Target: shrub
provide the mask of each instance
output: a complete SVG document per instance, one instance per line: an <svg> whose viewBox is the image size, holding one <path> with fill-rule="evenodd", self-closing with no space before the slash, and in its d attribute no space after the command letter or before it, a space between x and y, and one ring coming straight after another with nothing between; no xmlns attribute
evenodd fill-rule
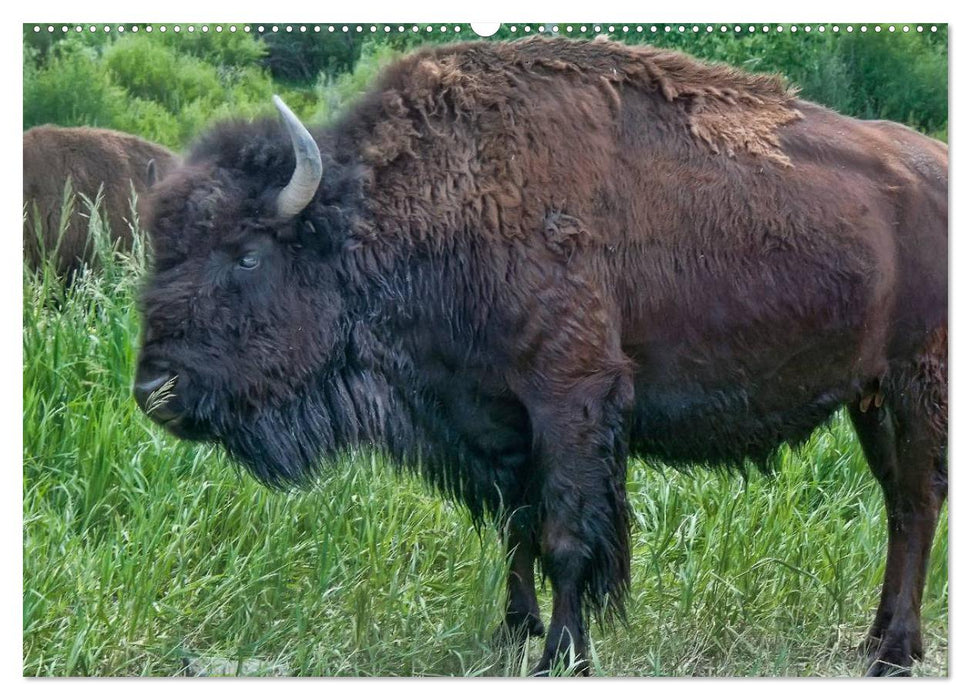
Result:
<svg viewBox="0 0 971 700"><path fill-rule="evenodd" d="M271 72L275 79L291 83L308 83L317 79L319 75L323 74L331 78L339 74L351 72L361 52L363 42L348 34L291 33L273 32L262 35L261 40L267 51L261 63Z"/></svg>
<svg viewBox="0 0 971 700"><path fill-rule="evenodd" d="M226 31L218 32L213 31L203 32L198 29L200 25L196 25L196 30L191 33L184 31L178 34L170 33L155 35L153 40L181 54L191 56L210 64L217 66L258 67L260 62L267 52L267 48L263 42L252 34L241 31L233 32Z"/></svg>
<svg viewBox="0 0 971 700"><path fill-rule="evenodd" d="M177 111L185 104L221 92L221 85L214 67L197 58L179 53L148 35L124 37L115 43L105 51L105 61L116 82L133 96L157 102L173 113Z"/></svg>
<svg viewBox="0 0 971 700"><path fill-rule="evenodd" d="M214 37L199 32L199 35L130 35L93 45L87 36L70 36L52 46L25 44L24 81L24 129L44 122L65 126L90 125L123 130L179 150L212 120L230 116L247 118L270 110L269 95L278 90L259 63L265 48L249 34ZM46 50L50 55L45 59L41 54ZM316 100L312 92L307 91L311 100Z"/></svg>
<svg viewBox="0 0 971 700"><path fill-rule="evenodd" d="M126 132L136 134L144 138L177 150L182 146L185 140L185 130L179 117L165 109L160 103L136 97L127 101L125 109L121 111L113 123L113 128Z"/></svg>
<svg viewBox="0 0 971 700"><path fill-rule="evenodd" d="M264 69L257 66L220 66L217 72L221 84L225 87L223 94L213 97L227 105L240 106L252 103L268 104L268 97L275 91L279 91Z"/></svg>
<svg viewBox="0 0 971 700"><path fill-rule="evenodd" d="M54 46L52 59L44 66L36 69L25 64L24 87L23 129L48 123L66 126L90 126L111 127L124 109L125 91L116 86L99 60L95 49L69 39Z"/></svg>
<svg viewBox="0 0 971 700"><path fill-rule="evenodd" d="M896 35L884 32L864 35L859 33L842 38L836 47L850 74L849 90L853 112L866 118L884 118L907 123L927 131L937 130L947 123L948 110L947 97L947 63L946 42L941 42L915 34Z"/></svg>

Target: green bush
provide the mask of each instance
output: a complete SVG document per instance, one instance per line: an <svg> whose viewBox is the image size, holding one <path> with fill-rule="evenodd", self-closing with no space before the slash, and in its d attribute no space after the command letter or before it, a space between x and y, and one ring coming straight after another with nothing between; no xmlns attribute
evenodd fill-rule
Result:
<svg viewBox="0 0 971 700"><path fill-rule="evenodd" d="M221 33L217 34L147 35L131 34L95 45L88 36L70 37L51 46L25 44L24 81L24 129L46 122L66 126L87 124L122 130L179 150L212 120L233 116L247 118L270 110L269 96L278 91L260 61L265 51L261 43L249 35ZM312 90L303 91L316 103Z"/></svg>
<svg viewBox="0 0 971 700"><path fill-rule="evenodd" d="M147 36L128 36L116 42L105 51L104 59L116 82L133 96L158 102L170 111L176 112L186 104L221 92L221 86L215 67L197 58L179 53Z"/></svg>
<svg viewBox="0 0 971 700"><path fill-rule="evenodd" d="M947 51L946 42L931 40L916 34L894 35L885 32L878 34L856 34L843 37L836 48L849 73L849 91L848 100L853 113L868 118L883 118L907 123L926 131L938 130L947 123L948 108L947 97Z"/></svg>
<svg viewBox="0 0 971 700"><path fill-rule="evenodd" d="M183 31L178 34L172 33L158 34L153 37L154 41L182 54L188 55L217 66L258 67L267 52L266 44L254 35L242 31L232 32L225 30L221 32L212 31L202 32L201 25L194 25L196 29L192 32Z"/></svg>
<svg viewBox="0 0 971 700"><path fill-rule="evenodd" d="M238 102L245 102L259 100L265 100L268 92L275 89L274 83L264 70L258 66L239 66L225 65L218 68L217 73L222 84L228 86L231 92L230 97Z"/></svg>
<svg viewBox="0 0 971 700"><path fill-rule="evenodd" d="M111 127L126 108L126 98L124 90L113 83L103 64L99 61L96 50L74 41L64 41L56 46L49 61L44 67L36 69L25 64L24 87L23 128L50 123L65 126L88 126Z"/></svg>
<svg viewBox="0 0 971 700"><path fill-rule="evenodd" d="M314 32L296 33L277 33L261 34L261 40L267 51L261 63L269 69L274 79L293 84L304 84L315 81L321 74L332 78L352 70L362 50L362 42L351 35L340 32L322 34Z"/></svg>
<svg viewBox="0 0 971 700"><path fill-rule="evenodd" d="M84 25L84 29L81 33L74 30L77 25L67 25L72 28L67 32L60 31L60 27L65 25L54 25L57 31L51 32L44 30L37 32L33 31L34 23L23 24L23 41L25 49L25 61L28 51L37 66L44 64L50 60L61 45L67 43L90 48L98 53L118 35L114 32L106 33L102 30L91 32L87 29L91 25Z"/></svg>
<svg viewBox="0 0 971 700"><path fill-rule="evenodd" d="M135 97L130 99L127 103L127 108L121 111L113 122L112 127L121 131L137 134L143 138L172 147L177 147L185 141L185 129L181 119L171 112L165 109L160 103L147 99Z"/></svg>

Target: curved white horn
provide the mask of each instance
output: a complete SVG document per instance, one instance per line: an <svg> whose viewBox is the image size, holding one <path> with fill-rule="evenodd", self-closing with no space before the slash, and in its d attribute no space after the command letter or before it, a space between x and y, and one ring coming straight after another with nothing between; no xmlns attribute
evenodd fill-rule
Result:
<svg viewBox="0 0 971 700"><path fill-rule="evenodd" d="M301 212L313 198L322 176L322 165L319 149L313 137L278 95L273 95L273 101L283 120L291 138L296 161L296 165L291 179L279 194L276 203L277 215L284 218L292 218Z"/></svg>

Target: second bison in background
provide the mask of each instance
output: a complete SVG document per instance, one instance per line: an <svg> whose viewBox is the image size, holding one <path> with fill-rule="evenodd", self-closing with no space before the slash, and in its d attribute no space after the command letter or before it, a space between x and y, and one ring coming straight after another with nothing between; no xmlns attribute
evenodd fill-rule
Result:
<svg viewBox="0 0 971 700"><path fill-rule="evenodd" d="M847 408L886 499L890 536L883 592L866 644L873 674L903 673L921 653L920 607L930 546L947 488L947 148L896 123L858 121L797 98L774 77L753 75L650 47L535 39L510 43L469 43L423 50L392 65L360 102L333 125L310 133L278 99L284 122L226 123L203 137L180 168L153 189L147 222L156 256L143 298L144 338L134 389L141 408L179 437L221 443L259 479L276 484L306 481L326 458L355 447L377 448L422 471L480 516L489 511L511 519L507 627L521 635L544 632L533 581L537 558L553 587L552 617L538 673L570 657L586 658L588 614L622 606L630 575L629 513L625 489L629 454L708 464L764 462L779 444L801 441L842 406Z"/></svg>
<svg viewBox="0 0 971 700"><path fill-rule="evenodd" d="M23 133L23 193L26 216L24 220L24 258L29 267L39 268L45 256L55 255L54 264L59 275L71 274L83 263L91 263L94 249L88 230L88 210L80 195L94 201L101 187L103 191L102 215L106 218L113 241L119 241L121 249L129 249L132 240L131 221L131 192L142 195L151 187L150 170L160 177L168 173L178 162L177 156L166 148L129 134L111 130L86 127L39 126ZM69 178L76 200L59 245L58 240L66 183ZM37 239L40 226L43 244Z"/></svg>

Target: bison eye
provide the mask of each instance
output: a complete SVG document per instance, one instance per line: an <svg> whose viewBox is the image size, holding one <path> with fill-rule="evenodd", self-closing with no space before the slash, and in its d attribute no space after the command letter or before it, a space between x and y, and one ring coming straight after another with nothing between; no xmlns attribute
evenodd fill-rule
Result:
<svg viewBox="0 0 971 700"><path fill-rule="evenodd" d="M238 266L243 269L250 270L257 268L260 263L259 255L254 251L250 251L238 259Z"/></svg>

